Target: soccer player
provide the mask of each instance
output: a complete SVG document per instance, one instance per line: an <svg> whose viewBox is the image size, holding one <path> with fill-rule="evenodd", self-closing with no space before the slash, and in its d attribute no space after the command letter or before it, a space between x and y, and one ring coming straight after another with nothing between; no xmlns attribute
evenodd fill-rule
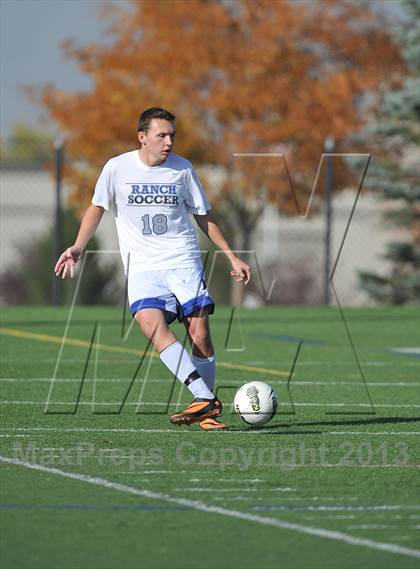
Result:
<svg viewBox="0 0 420 569"><path fill-rule="evenodd" d="M215 309L206 285L199 247L190 214L192 214L201 230L224 252L232 267L230 274L237 282L248 283L251 277L250 267L234 254L224 237L192 165L189 161L172 152L176 130L176 117L165 109L155 107L146 110L140 115L138 126L139 149L111 158L105 165L97 182L92 200L83 217L75 243L62 253L55 266L56 276L73 276L75 266L96 229L105 211L112 207L115 217L121 255L128 282L128 298L132 314L147 339L151 341L164 364L190 391L195 398L183 412L172 415L170 421L177 425L199 423L203 430L221 429L226 426L217 420L222 411L222 403L213 394L215 379L215 357L209 329L209 316ZM168 326L177 318L184 323L192 349L191 358Z"/></svg>

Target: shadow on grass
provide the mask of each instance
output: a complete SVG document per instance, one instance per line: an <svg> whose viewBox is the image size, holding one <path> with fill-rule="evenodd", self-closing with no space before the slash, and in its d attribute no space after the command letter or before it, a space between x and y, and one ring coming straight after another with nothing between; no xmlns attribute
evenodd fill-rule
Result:
<svg viewBox="0 0 420 569"><path fill-rule="evenodd" d="M252 428L234 428L229 430L241 431L243 432L264 430L265 434L281 435L312 434L310 435L323 434L328 434L328 429L320 430L297 430L291 431L287 429L299 427L334 427L372 425L385 425L408 424L420 422L420 416L414 417L383 417L335 420L323 421L290 422L286 423L275 423ZM370 435L370 431L366 431L366 435Z"/></svg>

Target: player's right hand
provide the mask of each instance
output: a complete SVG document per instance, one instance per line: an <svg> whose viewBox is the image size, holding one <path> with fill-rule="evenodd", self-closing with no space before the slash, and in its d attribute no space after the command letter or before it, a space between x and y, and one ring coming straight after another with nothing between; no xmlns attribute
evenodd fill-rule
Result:
<svg viewBox="0 0 420 569"><path fill-rule="evenodd" d="M55 266L54 271L57 277L61 276L63 280L69 272L72 279L74 276L74 268L82 253L81 249L75 246L71 246L62 253L57 262Z"/></svg>

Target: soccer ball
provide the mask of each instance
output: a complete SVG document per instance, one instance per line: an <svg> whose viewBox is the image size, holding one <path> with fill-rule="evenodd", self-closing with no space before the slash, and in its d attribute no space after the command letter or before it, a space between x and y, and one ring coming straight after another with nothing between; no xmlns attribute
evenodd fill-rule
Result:
<svg viewBox="0 0 420 569"><path fill-rule="evenodd" d="M254 381L245 384L239 388L234 399L234 408L236 412L242 419L245 422L252 425L261 425L270 421L277 411L277 396L273 388L267 383L259 381Z"/></svg>

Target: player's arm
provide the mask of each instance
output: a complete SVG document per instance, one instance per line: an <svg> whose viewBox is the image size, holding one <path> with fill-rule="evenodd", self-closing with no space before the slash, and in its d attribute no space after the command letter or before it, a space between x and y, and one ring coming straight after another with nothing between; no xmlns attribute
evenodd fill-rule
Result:
<svg viewBox="0 0 420 569"><path fill-rule="evenodd" d="M205 215L194 215L195 220L200 228L220 250L224 252L232 267L230 274L237 282L243 281L246 285L250 281L251 275L251 268L233 252L226 240L219 225L212 212L208 211Z"/></svg>
<svg viewBox="0 0 420 569"><path fill-rule="evenodd" d="M100 222L105 211L103 207L90 204L85 213L82 219L78 234L74 244L61 254L55 266L54 270L57 277L61 275L64 280L68 272L73 279L74 273L74 267L81 256L87 244L95 232Z"/></svg>

